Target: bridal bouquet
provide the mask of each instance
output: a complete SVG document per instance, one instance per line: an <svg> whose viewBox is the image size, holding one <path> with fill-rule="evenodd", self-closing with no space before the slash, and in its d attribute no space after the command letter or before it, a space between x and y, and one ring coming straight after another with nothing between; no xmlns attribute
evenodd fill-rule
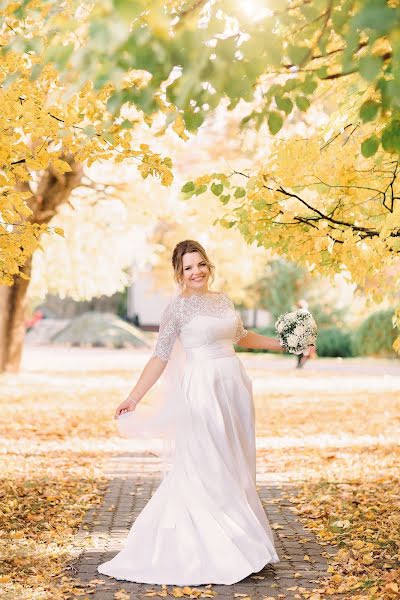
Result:
<svg viewBox="0 0 400 600"><path fill-rule="evenodd" d="M309 311L305 309L298 310L280 315L275 324L275 328L280 339L280 344L289 352L295 354L302 354L310 345L314 345L317 337L317 326L313 317Z"/></svg>

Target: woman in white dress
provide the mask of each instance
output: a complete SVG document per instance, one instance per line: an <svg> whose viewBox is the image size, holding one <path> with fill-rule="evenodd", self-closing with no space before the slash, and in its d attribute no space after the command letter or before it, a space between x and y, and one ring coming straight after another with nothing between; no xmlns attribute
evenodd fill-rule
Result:
<svg viewBox="0 0 400 600"><path fill-rule="evenodd" d="M266 564L279 562L274 545L272 532L256 489L255 415L251 382L233 347L234 342L246 348L284 351L279 341L244 329L242 321L231 300L222 292L210 291L208 285L213 279L214 267L202 246L193 240L184 240L175 247L172 258L175 278L183 291L172 300L163 313L155 349L128 398L116 408L115 419L128 422L127 429L133 437L135 429L135 407L164 372L178 338L185 352L184 366L178 377L178 387L173 398L167 398L175 417L176 430L171 468L130 529L124 548L112 559L98 566L98 572L118 579L141 583L175 585L232 584L262 569Z"/></svg>

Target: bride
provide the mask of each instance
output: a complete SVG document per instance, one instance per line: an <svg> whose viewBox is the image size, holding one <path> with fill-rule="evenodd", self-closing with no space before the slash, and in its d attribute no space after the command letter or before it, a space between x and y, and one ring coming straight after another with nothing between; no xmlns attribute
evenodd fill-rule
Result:
<svg viewBox="0 0 400 600"><path fill-rule="evenodd" d="M133 437L145 421L140 419L137 404L162 375L168 365L170 382L175 375L175 385L167 389L162 412L175 424L171 468L129 531L124 548L112 559L98 566L98 572L118 579L141 583L174 585L233 584L262 569L266 564L279 562L271 529L256 489L255 413L252 392L252 384L233 348L234 342L243 347L284 351L279 341L244 329L242 321L226 293L210 291L209 284L213 281L214 267L201 244L190 239L176 244L172 258L175 279L183 291L174 297L163 313L155 349L128 398L118 406L114 416L122 433ZM175 358L178 345L183 348L185 358L180 368Z"/></svg>

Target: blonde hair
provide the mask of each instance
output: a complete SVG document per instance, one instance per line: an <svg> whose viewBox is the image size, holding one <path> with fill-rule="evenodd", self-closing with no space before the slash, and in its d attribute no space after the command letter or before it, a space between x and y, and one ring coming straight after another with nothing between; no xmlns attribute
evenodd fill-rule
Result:
<svg viewBox="0 0 400 600"><path fill-rule="evenodd" d="M172 264L174 271L174 279L181 287L183 284L183 256L187 253L198 252L202 257L209 269L211 278L211 284L214 280L214 273L215 267L208 257L206 252L202 245L198 242L193 240L185 240L178 243L173 250L172 259Z"/></svg>

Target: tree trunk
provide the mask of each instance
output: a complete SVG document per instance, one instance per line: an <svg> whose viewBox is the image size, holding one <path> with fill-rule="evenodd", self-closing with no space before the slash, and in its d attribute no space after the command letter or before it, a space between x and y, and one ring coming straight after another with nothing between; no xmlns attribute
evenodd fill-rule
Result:
<svg viewBox="0 0 400 600"><path fill-rule="evenodd" d="M0 286L0 359L1 357L0 367L2 371L18 372L21 360L25 330L25 316L27 296L27 292L29 281L18 276L12 286ZM22 270L29 278L31 271L31 258L24 266Z"/></svg>
<svg viewBox="0 0 400 600"><path fill-rule="evenodd" d="M0 286L0 371L16 372L19 370L25 333L25 316L29 281L19 277L15 277L13 286ZM73 155L61 157L70 164L72 170L64 174L60 174L50 167L45 171L38 185L37 192L27 202L33 212L29 219L30 222L42 224L50 222L57 212L59 206L67 201L73 189L79 186L83 173L82 166L74 161ZM32 263L31 257L21 270L30 278ZM26 189L27 184L22 184Z"/></svg>

